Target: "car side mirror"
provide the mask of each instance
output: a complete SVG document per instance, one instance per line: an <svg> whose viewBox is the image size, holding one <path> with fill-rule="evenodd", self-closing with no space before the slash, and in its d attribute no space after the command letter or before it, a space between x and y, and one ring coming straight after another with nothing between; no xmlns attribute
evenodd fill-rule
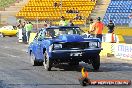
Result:
<svg viewBox="0 0 132 88"><path fill-rule="evenodd" d="M43 36L41 35L40 34L37 38L38 41L42 41L43 40Z"/></svg>
<svg viewBox="0 0 132 88"><path fill-rule="evenodd" d="M43 39L42 38L38 38L38 41L42 41Z"/></svg>
<svg viewBox="0 0 132 88"><path fill-rule="evenodd" d="M37 37L35 36L34 40L37 40Z"/></svg>

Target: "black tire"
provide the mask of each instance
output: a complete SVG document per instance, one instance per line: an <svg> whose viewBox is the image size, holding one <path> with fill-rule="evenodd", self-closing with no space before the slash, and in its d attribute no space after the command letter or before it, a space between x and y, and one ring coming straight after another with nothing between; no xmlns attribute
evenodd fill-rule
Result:
<svg viewBox="0 0 132 88"><path fill-rule="evenodd" d="M30 57L31 63L33 66L37 66L38 64L36 60L34 59L36 59L32 52L31 51Z"/></svg>
<svg viewBox="0 0 132 88"><path fill-rule="evenodd" d="M97 56L93 57L91 63L92 61L92 65L94 69L95 70L99 70L100 64L100 55L95 55Z"/></svg>
<svg viewBox="0 0 132 88"><path fill-rule="evenodd" d="M45 50L44 56L44 60L43 64L46 71L51 71L52 66L52 62L49 57L47 52Z"/></svg>

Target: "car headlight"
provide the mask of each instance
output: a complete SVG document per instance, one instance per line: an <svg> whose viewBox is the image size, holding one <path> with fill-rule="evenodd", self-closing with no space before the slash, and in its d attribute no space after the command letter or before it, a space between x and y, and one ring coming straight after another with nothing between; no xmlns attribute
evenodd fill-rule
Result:
<svg viewBox="0 0 132 88"><path fill-rule="evenodd" d="M96 42L89 42L89 47L92 48L97 48L98 47L98 43Z"/></svg>
<svg viewBox="0 0 132 88"><path fill-rule="evenodd" d="M58 49L62 48L62 44L54 44L54 49Z"/></svg>

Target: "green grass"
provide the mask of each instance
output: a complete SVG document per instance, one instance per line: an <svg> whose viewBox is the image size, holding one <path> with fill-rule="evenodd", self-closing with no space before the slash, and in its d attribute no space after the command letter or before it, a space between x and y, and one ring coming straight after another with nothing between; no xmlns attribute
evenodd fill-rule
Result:
<svg viewBox="0 0 132 88"><path fill-rule="evenodd" d="M0 8L4 8L9 6L11 4L17 1L15 0L0 0L1 1L0 4Z"/></svg>

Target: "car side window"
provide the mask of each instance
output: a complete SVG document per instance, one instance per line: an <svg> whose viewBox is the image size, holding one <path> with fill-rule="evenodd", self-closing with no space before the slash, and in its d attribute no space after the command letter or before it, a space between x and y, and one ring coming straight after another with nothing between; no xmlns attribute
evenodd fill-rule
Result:
<svg viewBox="0 0 132 88"><path fill-rule="evenodd" d="M41 39L45 38L45 33L46 32L42 31L39 33L39 37L43 38Z"/></svg>
<svg viewBox="0 0 132 88"><path fill-rule="evenodd" d="M37 34L36 33L35 40L43 40L41 39L45 38L45 34L44 30L40 30Z"/></svg>

